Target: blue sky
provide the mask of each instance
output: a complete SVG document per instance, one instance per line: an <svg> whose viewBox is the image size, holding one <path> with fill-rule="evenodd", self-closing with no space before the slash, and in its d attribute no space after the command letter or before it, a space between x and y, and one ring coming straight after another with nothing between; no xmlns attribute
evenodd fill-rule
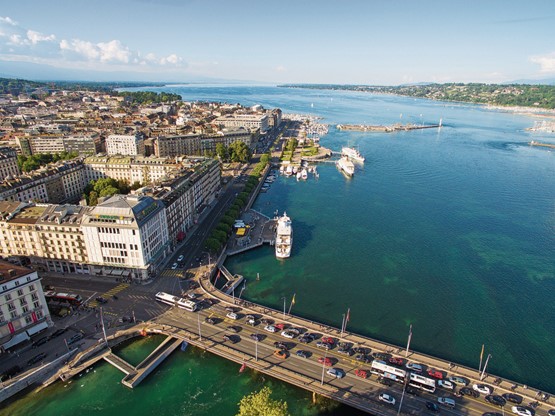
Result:
<svg viewBox="0 0 555 416"><path fill-rule="evenodd" d="M101 80L187 81L212 78L276 83L295 82L393 85L414 82L504 82L521 79L555 78L555 3L551 0L529 0L525 2L488 0L449 1L417 0L319 1L305 0L287 1L199 0L47 0L2 1L0 12L0 76L20 70L39 79L55 70L57 74L77 74Z"/></svg>

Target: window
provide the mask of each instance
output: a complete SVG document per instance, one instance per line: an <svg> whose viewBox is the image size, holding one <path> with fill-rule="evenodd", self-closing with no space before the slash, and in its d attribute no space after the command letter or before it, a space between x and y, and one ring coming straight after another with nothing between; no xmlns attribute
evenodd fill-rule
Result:
<svg viewBox="0 0 555 416"><path fill-rule="evenodd" d="M20 289L17 291L17 295L19 296L23 296L23 291L24 290Z"/></svg>
<svg viewBox="0 0 555 416"><path fill-rule="evenodd" d="M5 296L5 300L8 301L9 301L13 298L11 298L11 294L6 294Z"/></svg>
<svg viewBox="0 0 555 416"><path fill-rule="evenodd" d="M22 306L27 304L27 300L24 298L20 298L19 301L20 301L20 305Z"/></svg>
<svg viewBox="0 0 555 416"><path fill-rule="evenodd" d="M10 315L11 319L15 319L17 317L17 313L15 311L11 311L13 312L10 312Z"/></svg>
<svg viewBox="0 0 555 416"><path fill-rule="evenodd" d="M36 309L40 308L40 302L36 301L38 302L34 302L33 305L33 307Z"/></svg>
<svg viewBox="0 0 555 416"><path fill-rule="evenodd" d="M35 290L35 286L33 285L29 285L29 291L32 292Z"/></svg>
<svg viewBox="0 0 555 416"><path fill-rule="evenodd" d="M28 314L25 318L25 323L27 324L31 324L32 322L32 317L29 315Z"/></svg>
<svg viewBox="0 0 555 416"><path fill-rule="evenodd" d="M30 309L26 306L23 306L22 311L23 313L27 313L29 310Z"/></svg>
<svg viewBox="0 0 555 416"><path fill-rule="evenodd" d="M13 303L8 303L8 310L11 311L15 310L16 309Z"/></svg>
<svg viewBox="0 0 555 416"><path fill-rule="evenodd" d="M38 300L38 295L35 293L33 293L31 297L32 300L34 301Z"/></svg>

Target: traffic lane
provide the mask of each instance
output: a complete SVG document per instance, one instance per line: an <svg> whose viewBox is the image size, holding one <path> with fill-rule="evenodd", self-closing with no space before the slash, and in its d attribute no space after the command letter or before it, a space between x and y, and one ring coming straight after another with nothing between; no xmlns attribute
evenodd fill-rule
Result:
<svg viewBox="0 0 555 416"><path fill-rule="evenodd" d="M344 369L347 375L344 379L334 380L325 373L324 378L326 382L344 388L362 395L370 395L370 398L375 397L381 392L388 392L400 399L402 392L402 385L396 384L389 387L383 386L371 377L367 379L363 379L354 375L354 367L344 361L333 366ZM267 335L263 341L258 342L259 357L288 369L302 373L316 380L321 379L321 364L316 362L317 356L312 359L303 359L292 354L289 358L282 360L273 356L273 340L281 340L272 334ZM252 356L255 356L256 342L249 337L251 333L261 333L251 327L232 320L223 320L216 325L206 324L203 318L216 315L214 311L201 312L196 319L201 321L201 331L205 337L217 342L227 332L225 328L227 324L241 325L242 329L239 333L242 341L232 346L237 350ZM405 404L416 410L425 411L425 401L432 401L437 403L437 397L445 396L450 398L450 392L439 390L434 395L423 392L415 397L406 393L404 400L403 409L405 409ZM460 414L461 407L470 413L481 414L485 412L499 409L486 402L478 401L469 401L457 399L457 408L453 410L444 407L443 413ZM186 323L189 319L182 320L183 312L185 317L192 314L184 311L177 311L175 320L171 323L178 327ZM193 321L184 327L194 333L198 332Z"/></svg>

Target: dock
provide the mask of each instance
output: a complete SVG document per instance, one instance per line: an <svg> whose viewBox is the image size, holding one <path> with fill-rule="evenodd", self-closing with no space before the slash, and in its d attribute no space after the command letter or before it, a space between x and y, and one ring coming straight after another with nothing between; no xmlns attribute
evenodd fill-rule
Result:
<svg viewBox="0 0 555 416"><path fill-rule="evenodd" d="M246 211L241 218L246 224L250 225L248 233L243 236L235 236L228 244L226 251L226 255L229 256L235 255L261 246L265 244L274 245L275 243L275 234L276 220L272 219L257 211L251 209Z"/></svg>
<svg viewBox="0 0 555 416"><path fill-rule="evenodd" d="M544 143L535 141L532 141L528 143L530 144L528 145L533 146L550 148L554 148L555 150L555 144Z"/></svg>
<svg viewBox="0 0 555 416"><path fill-rule="evenodd" d="M424 129L437 128L442 128L442 123L438 124L426 125L422 124L420 125L408 123L409 124L401 124L397 123L392 125L366 125L344 124L340 124L336 126L338 130L352 131L363 132L383 132L387 133L401 131L407 131Z"/></svg>

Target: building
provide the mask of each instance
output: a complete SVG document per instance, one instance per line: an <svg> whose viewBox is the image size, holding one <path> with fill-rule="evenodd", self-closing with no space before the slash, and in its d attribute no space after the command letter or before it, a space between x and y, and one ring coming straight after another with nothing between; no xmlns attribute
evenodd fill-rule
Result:
<svg viewBox="0 0 555 416"><path fill-rule="evenodd" d="M268 116L265 114L235 114L231 115L227 115L216 118L213 123L227 128L231 128L244 127L250 130L258 130L262 133L264 133L268 130L269 126L268 121Z"/></svg>
<svg viewBox="0 0 555 416"><path fill-rule="evenodd" d="M174 161L164 158L149 157L109 156L91 156L84 160L86 184L93 180L97 180L101 178L112 178L118 180L124 180L131 184L137 182L144 185L158 183L162 179L179 173L181 169L180 165Z"/></svg>
<svg viewBox="0 0 555 416"><path fill-rule="evenodd" d="M108 155L113 155L144 156L144 138L142 134L138 133L133 135L109 135L105 141L106 151Z"/></svg>
<svg viewBox="0 0 555 416"><path fill-rule="evenodd" d="M18 176L21 173L17 161L17 154L16 150L10 147L0 147L0 178L5 178Z"/></svg>
<svg viewBox="0 0 555 416"><path fill-rule="evenodd" d="M66 161L61 161L28 174L23 174L11 179L6 178L0 184L0 200L26 202L30 201L48 203L56 203L77 202L81 197L84 188L86 184L85 179L85 172L83 163L79 160L70 160Z"/></svg>
<svg viewBox="0 0 555 416"><path fill-rule="evenodd" d="M5 351L27 340L36 333L49 327L52 323L39 277L36 271L0 260L0 347Z"/></svg>
<svg viewBox="0 0 555 416"><path fill-rule="evenodd" d="M157 271L157 266L169 253L168 229L165 209L162 201L146 196L132 196L114 195L90 210L84 217L81 227L84 237L92 274L119 276L140 280L145 280Z"/></svg>
<svg viewBox="0 0 555 416"><path fill-rule="evenodd" d="M247 146L251 147L253 143L253 134L245 127L227 129L213 134L193 134L170 136L160 136L156 138L154 145L154 149L156 157L177 157L185 155L196 155L203 156L208 152L215 152L217 143L221 143L228 147L232 142L240 141L244 142Z"/></svg>

